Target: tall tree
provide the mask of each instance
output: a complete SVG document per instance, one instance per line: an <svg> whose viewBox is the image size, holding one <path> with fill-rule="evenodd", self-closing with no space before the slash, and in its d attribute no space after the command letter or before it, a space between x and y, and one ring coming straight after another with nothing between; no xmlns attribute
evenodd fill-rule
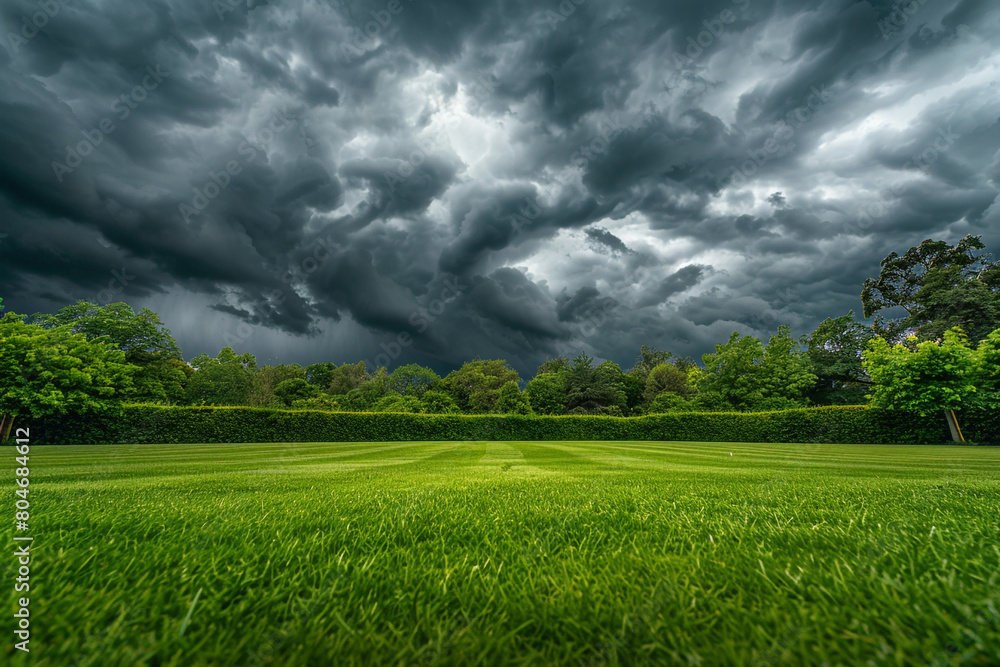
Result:
<svg viewBox="0 0 1000 667"><path fill-rule="evenodd" d="M357 411L363 411L374 410L380 401L389 395L398 396L391 388L387 368L380 367L370 374L365 374L361 383L348 391L345 396L344 405L348 410ZM361 362L348 369L352 380L359 367L364 370L365 364ZM339 371L350 365L346 364L337 370ZM338 378L335 377L334 384L338 384Z"/></svg>
<svg viewBox="0 0 1000 667"><path fill-rule="evenodd" d="M627 411L640 413L647 407L652 399L647 394L649 376L653 369L668 363L674 357L671 352L643 345L634 365L630 368L622 379L626 397Z"/></svg>
<svg viewBox="0 0 1000 667"><path fill-rule="evenodd" d="M977 348L977 354L974 375L974 381L977 387L977 392L974 402L974 407L990 410L1000 410L1000 327L990 333L986 338L982 340Z"/></svg>
<svg viewBox="0 0 1000 667"><path fill-rule="evenodd" d="M910 346L899 343L892 345L880 337L870 341L864 355L864 365L872 380L871 401L874 406L892 410L911 411L924 416L936 412L944 411L956 434L955 411L984 402L982 398L977 399L977 382L980 365L977 359L977 352L972 349L966 335L957 327L944 333L942 340L917 342L916 337L911 337ZM986 351L990 350L992 344L986 344Z"/></svg>
<svg viewBox="0 0 1000 667"><path fill-rule="evenodd" d="M193 358L189 364L196 369L200 369L207 366L218 365L229 365L238 366L249 373L256 372L258 368L255 356L250 353L246 353L239 355L231 348L227 346L223 348L215 358L213 358L206 354L202 354Z"/></svg>
<svg viewBox="0 0 1000 667"><path fill-rule="evenodd" d="M325 391L328 389L333 379L333 375L337 367L336 364L329 362L323 362L306 366L305 370L306 374L306 378L309 383L320 388Z"/></svg>
<svg viewBox="0 0 1000 667"><path fill-rule="evenodd" d="M330 380L326 388L331 395L346 395L351 391L360 387L369 381L369 375L367 371L365 363L362 361L355 364L350 364L346 363L335 369L331 372Z"/></svg>
<svg viewBox="0 0 1000 667"><path fill-rule="evenodd" d="M865 394L870 380L862 365L862 355L867 343L876 335L871 326L854 320L854 310L845 315L824 320L808 338L808 354L817 378L815 385L808 393L809 400L820 405L843 404L861 404L865 402Z"/></svg>
<svg viewBox="0 0 1000 667"><path fill-rule="evenodd" d="M188 382L185 397L188 404L227 405L249 405L253 384L253 379L258 370L255 356L249 353L238 355L230 347L224 347L214 359L203 353L191 360L191 364L196 370Z"/></svg>
<svg viewBox="0 0 1000 667"><path fill-rule="evenodd" d="M865 280L861 296L864 318L876 316L876 327L891 343L902 340L907 329L915 332L918 340L935 340L951 327L959 326L977 342L994 329L1000 315L1000 263L991 260L979 236L966 235L954 247L943 241L926 240L900 256L895 251L882 260L879 278ZM879 313L895 307L903 309L907 315L897 319L886 319Z"/></svg>
<svg viewBox="0 0 1000 667"><path fill-rule="evenodd" d="M450 395L443 391L432 389L423 393L420 399L420 402L422 407L421 412L431 414L445 414L460 413L459 409Z"/></svg>
<svg viewBox="0 0 1000 667"><path fill-rule="evenodd" d="M28 415L34 418L50 416L108 411L117 406L130 387L135 367L125 362L125 354L103 339L88 340L84 333L75 333L66 325L46 329L39 325L26 323L22 315L8 313L0 319L0 441L6 441L18 416Z"/></svg>
<svg viewBox="0 0 1000 667"><path fill-rule="evenodd" d="M424 405L419 398L413 395L403 395L393 392L379 400L372 406L371 411L378 412L407 413L420 413L424 411Z"/></svg>
<svg viewBox="0 0 1000 667"><path fill-rule="evenodd" d="M559 372L570 368L570 362L568 358L564 357L559 357L552 359L548 359L539 366L535 375L539 375Z"/></svg>
<svg viewBox="0 0 1000 667"><path fill-rule="evenodd" d="M189 380L186 392L186 402L193 405L249 405L252 388L252 376L246 370L235 364L211 364L198 369Z"/></svg>
<svg viewBox="0 0 1000 667"><path fill-rule="evenodd" d="M306 380L306 370L297 364L265 365L252 374L252 382L249 403L254 406L266 406L276 402L282 402L276 395L275 390L284 381L294 379ZM313 395L300 397L304 399L313 397ZM285 405L291 404L285 401Z"/></svg>
<svg viewBox="0 0 1000 667"><path fill-rule="evenodd" d="M656 366L648 373L646 385L644 389L644 402L648 404L653 402L661 393L668 392L682 397L689 392L687 373L676 366L668 363L663 363Z"/></svg>
<svg viewBox="0 0 1000 667"><path fill-rule="evenodd" d="M763 362L764 348L760 340L752 336L742 336L734 331L726 344L717 344L715 353L706 353L702 357L705 368L697 376L699 394L701 402L710 401L735 410L751 410L764 398L761 374L761 366Z"/></svg>
<svg viewBox="0 0 1000 667"><path fill-rule="evenodd" d="M672 352L658 349L654 347L643 345L640 349L640 353L636 360L635 364L629 369L628 373L638 379L645 388L649 373L658 366L668 363L673 356Z"/></svg>
<svg viewBox="0 0 1000 667"><path fill-rule="evenodd" d="M566 409L568 413L587 414L601 414L608 413L622 415L627 406L622 369L615 363L607 361L594 368L593 359L583 352L574 359L566 377Z"/></svg>
<svg viewBox="0 0 1000 667"><path fill-rule="evenodd" d="M647 374L654 368L662 364L668 363L674 355L671 351L661 350L651 346L641 345L640 352L633 369L644 369Z"/></svg>
<svg viewBox="0 0 1000 667"><path fill-rule="evenodd" d="M309 399L315 398L322 392L319 388L307 382L304 377L295 377L283 380L273 389L274 402L279 405L287 408L297 401L305 401Z"/></svg>
<svg viewBox="0 0 1000 667"><path fill-rule="evenodd" d="M137 314L127 303L114 303L103 306L79 300L75 305L64 307L54 314L35 313L29 321L46 329L67 325L70 331L83 334L90 340L103 336L125 354L127 363L140 364L155 358L180 358L181 352L175 341L156 313L143 307Z"/></svg>
<svg viewBox="0 0 1000 667"><path fill-rule="evenodd" d="M557 415L566 413L566 399L567 371L553 372L540 373L527 383L525 393L534 412L545 415Z"/></svg>
<svg viewBox="0 0 1000 667"><path fill-rule="evenodd" d="M509 366L505 360L475 360L466 363L458 369L448 374L441 382L442 389L449 393L463 412L472 413L491 413L499 396L499 389L509 381L520 383L520 375Z"/></svg>
<svg viewBox="0 0 1000 667"><path fill-rule="evenodd" d="M532 409L529 403L528 399L520 389L517 382L509 381L502 386L499 391L497 400L494 406L493 412L500 414L519 414L523 415L532 414Z"/></svg>
<svg viewBox="0 0 1000 667"><path fill-rule="evenodd" d="M408 364L396 368L390 375L390 385L392 389L400 394L407 395L421 396L442 379L431 369L415 364Z"/></svg>
<svg viewBox="0 0 1000 667"><path fill-rule="evenodd" d="M114 303L103 306L79 300L76 304L62 308L55 314L35 313L30 321L45 328L67 326L71 332L85 335L88 340L104 338L125 354L125 361L138 367L133 376L133 385L126 398L133 401L181 402L190 372L181 361L181 350L156 313L143 307L138 313L127 303Z"/></svg>
<svg viewBox="0 0 1000 667"><path fill-rule="evenodd" d="M817 379L811 370L811 363L803 348L804 342L793 340L789 326L779 326L777 333L770 338L766 346L757 338L733 333L728 343L716 346L716 352L703 355L705 370L696 373L699 393L694 402L702 408L728 409L741 411L783 409L806 405L805 392L813 386Z"/></svg>
<svg viewBox="0 0 1000 667"><path fill-rule="evenodd" d="M788 407L807 405L806 392L813 388L818 378L812 371L812 363L806 351L806 344L804 340L797 340L792 337L790 327L781 325L775 335L771 336L765 348L761 368L762 395L775 406L783 407L779 401L786 401Z"/></svg>

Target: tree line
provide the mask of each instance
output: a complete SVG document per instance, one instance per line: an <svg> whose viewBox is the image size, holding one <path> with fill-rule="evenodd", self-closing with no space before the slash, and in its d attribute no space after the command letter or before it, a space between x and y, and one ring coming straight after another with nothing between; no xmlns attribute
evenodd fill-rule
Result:
<svg viewBox="0 0 1000 667"><path fill-rule="evenodd" d="M523 378L504 360L472 360L442 377L430 368L410 363L393 369L366 367L365 362L259 365L253 355L224 348L214 357L202 354L187 361L156 313L121 303L102 305L82 301L53 313L27 316L7 313L0 320L0 439L5 439L18 415L37 417L107 409L123 402L180 405L237 405L337 411L629 416L682 411L762 411L826 405L865 404L921 412L1000 407L1000 263L992 260L979 236L967 236L954 245L928 240L900 255L892 253L882 261L879 275L864 282L861 295L863 315L875 324L857 320L853 312L823 321L811 334L795 339L789 327L780 325L767 341L736 332L697 361L644 345L628 370L609 360L598 364L588 354L546 360L531 378Z"/></svg>

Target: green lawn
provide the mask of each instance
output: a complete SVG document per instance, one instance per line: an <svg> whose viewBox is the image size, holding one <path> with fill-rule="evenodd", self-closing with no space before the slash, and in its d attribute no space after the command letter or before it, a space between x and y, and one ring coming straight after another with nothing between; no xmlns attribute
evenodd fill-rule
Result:
<svg viewBox="0 0 1000 667"><path fill-rule="evenodd" d="M36 447L31 450L32 636L30 659L13 650L11 614L4 613L5 661L8 665L212 665L747 664L999 665L1000 654L1000 452L999 448L678 443L450 442L395 443ZM14 609L14 557L4 558L8 609ZM15 468L13 447L4 449L9 481ZM6 482L6 505L13 516L13 483Z"/></svg>

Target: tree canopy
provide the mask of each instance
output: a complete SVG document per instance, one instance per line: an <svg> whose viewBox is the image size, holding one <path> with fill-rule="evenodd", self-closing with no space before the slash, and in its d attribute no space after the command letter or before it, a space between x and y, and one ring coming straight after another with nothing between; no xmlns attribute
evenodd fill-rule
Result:
<svg viewBox="0 0 1000 667"><path fill-rule="evenodd" d="M990 255L982 252L985 248L980 236L967 235L953 246L944 241L926 240L902 254L891 253L882 261L879 277L865 280L861 295L864 318L876 316L876 329L891 342L898 342L911 329L918 340L940 339L949 328L960 327L975 341L985 338L996 327L1000 313L1000 263L993 261ZM906 317L888 318L881 313L897 307L906 313Z"/></svg>
<svg viewBox="0 0 1000 667"><path fill-rule="evenodd" d="M441 383L442 389L451 395L456 404L463 412L482 413L491 413L499 397L499 389L509 382L520 383L520 375L509 366L505 360L475 360L466 363L458 369L448 374Z"/></svg>
<svg viewBox="0 0 1000 667"><path fill-rule="evenodd" d="M892 344L879 337L869 342L864 358L864 365L872 379L871 399L873 405L889 409L906 410L925 415L943 410L958 410L975 403L977 391L976 375L979 368L976 352L971 349L966 335L960 329L956 328L945 332L942 341L930 341L916 342L916 337L911 337L915 345Z"/></svg>
<svg viewBox="0 0 1000 667"><path fill-rule="evenodd" d="M190 379L186 392L186 400L189 404L224 405L249 405L253 386L253 379L258 370L255 357L248 353L238 356L230 347L224 347L215 359L205 354L199 355L190 362L197 370Z"/></svg>
<svg viewBox="0 0 1000 667"><path fill-rule="evenodd" d="M26 415L35 418L57 415L106 411L114 408L131 387L135 367L125 363L125 354L103 338L88 339L84 333L75 333L66 325L49 328L24 322L24 316L8 313L0 319L0 440L6 440L16 417Z"/></svg>
<svg viewBox="0 0 1000 667"><path fill-rule="evenodd" d="M808 395L815 404L858 404L864 402L864 395L870 380L862 364L862 355L867 343L876 335L872 328L854 319L854 311L850 311L845 315L824 320L808 338L808 356L818 380Z"/></svg>
<svg viewBox="0 0 1000 667"><path fill-rule="evenodd" d="M114 303L103 306L85 301L79 301L73 305L64 307L54 314L35 313L29 321L44 328L68 327L71 332L84 335L90 340L102 338L124 353L125 362L137 367L133 373L133 382L125 398L134 401L177 402L182 400L186 384L191 372L181 359L181 350L156 313L146 308L136 311L126 303Z"/></svg>

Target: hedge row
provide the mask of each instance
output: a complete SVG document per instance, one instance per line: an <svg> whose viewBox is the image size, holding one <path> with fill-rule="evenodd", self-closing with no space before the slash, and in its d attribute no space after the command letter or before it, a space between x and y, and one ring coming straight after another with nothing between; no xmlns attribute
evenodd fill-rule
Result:
<svg viewBox="0 0 1000 667"><path fill-rule="evenodd" d="M923 418L905 413L882 411L862 406L840 406L758 413L684 413L625 418L596 416L436 415L385 413L333 413L317 411L291 411L243 407L167 407L148 405L127 405L114 415L56 418L29 421L33 444L316 442L375 441L550 440L653 440L723 442L779 442L869 444L933 444L951 441L943 415ZM1000 422L995 415L963 413L961 419L966 438L974 443L1000 443Z"/></svg>

